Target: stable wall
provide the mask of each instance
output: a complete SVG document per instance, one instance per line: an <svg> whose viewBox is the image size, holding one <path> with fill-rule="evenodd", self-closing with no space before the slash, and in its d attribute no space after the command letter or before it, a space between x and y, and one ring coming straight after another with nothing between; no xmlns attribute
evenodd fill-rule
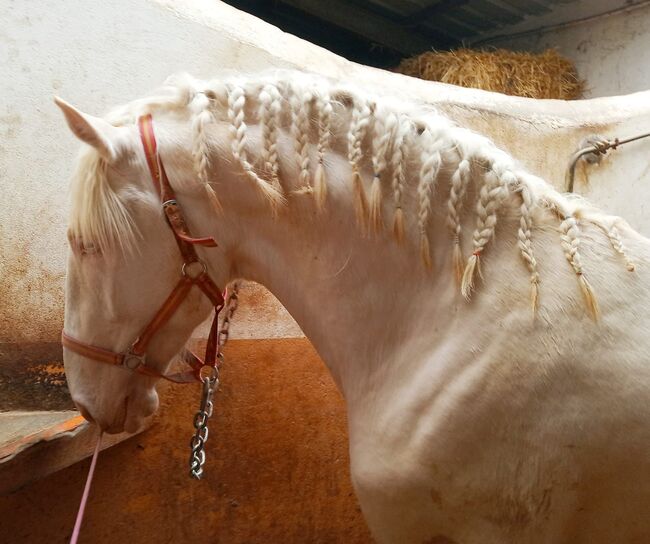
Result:
<svg viewBox="0 0 650 544"><path fill-rule="evenodd" d="M489 41L489 45L511 49L535 52L540 52L548 48L554 48L574 62L580 75L586 82L585 98L622 95L650 89L650 72L646 69L650 64L650 4L641 1L641 6L612 14L580 21L557 28L551 27L547 30L534 31L518 37L505 37L501 39ZM582 0L563 7L566 12L562 17L556 16L556 22L574 20L580 16L581 9L595 0ZM612 6L613 2L600 0L601 7L596 11L603 13L616 6ZM514 27L511 32L515 33L518 29Z"/></svg>

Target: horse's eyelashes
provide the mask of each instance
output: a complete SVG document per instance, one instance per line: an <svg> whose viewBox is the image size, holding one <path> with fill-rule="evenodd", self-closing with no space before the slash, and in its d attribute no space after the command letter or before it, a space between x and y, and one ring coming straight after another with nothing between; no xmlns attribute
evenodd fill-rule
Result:
<svg viewBox="0 0 650 544"><path fill-rule="evenodd" d="M99 248L94 242L85 242L80 238L69 232L68 237L69 245L73 252L75 254L79 256L94 255L102 254Z"/></svg>
<svg viewBox="0 0 650 544"><path fill-rule="evenodd" d="M81 251L81 254L84 255L98 254L100 253L99 248L92 243L82 245Z"/></svg>

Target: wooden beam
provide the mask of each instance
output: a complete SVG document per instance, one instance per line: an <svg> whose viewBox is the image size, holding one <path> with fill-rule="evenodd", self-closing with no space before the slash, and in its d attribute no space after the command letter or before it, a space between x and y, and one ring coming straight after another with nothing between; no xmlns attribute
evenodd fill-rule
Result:
<svg viewBox="0 0 650 544"><path fill-rule="evenodd" d="M71 465L91 455L94 449L98 433L96 426L91 425L78 415L67 416L64 412L65 420L39 432L4 445L0 450L0 496L7 495L25 485ZM125 433L103 436L102 443L102 450L127 439L135 435ZM152 423L150 419L145 426L147 427Z"/></svg>
<svg viewBox="0 0 650 544"><path fill-rule="evenodd" d="M343 57L356 62L382 68L397 65L404 55L386 46L375 44L358 35L324 21L306 15L288 6L282 6L282 8L266 18L266 21L279 27L288 32L306 40L317 44Z"/></svg>
<svg viewBox="0 0 650 544"><path fill-rule="evenodd" d="M278 4L284 4L321 19L362 37L369 41L388 47L404 55L413 55L432 48L433 43L419 34L391 21L391 20L341 0L329 0L325 2L318 0L280 0Z"/></svg>
<svg viewBox="0 0 650 544"><path fill-rule="evenodd" d="M468 3L469 0L437 0L439 1L432 2L421 9L402 19L402 23L410 25L416 25L424 23L433 16L444 15Z"/></svg>
<svg viewBox="0 0 650 544"><path fill-rule="evenodd" d="M362 9L376 14L411 32L416 32L431 43L429 49L445 49L457 43L458 39L438 26L431 24L429 20L430 17L464 4L470 0L437 0L423 7L420 3L409 1L410 9L403 9L397 10L397 6L388 0L383 4L374 0L354 0L354 4Z"/></svg>

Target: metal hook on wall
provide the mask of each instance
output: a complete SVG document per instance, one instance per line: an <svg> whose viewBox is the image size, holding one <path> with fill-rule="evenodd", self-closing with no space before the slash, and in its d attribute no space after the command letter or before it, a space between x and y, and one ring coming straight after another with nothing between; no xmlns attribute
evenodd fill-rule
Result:
<svg viewBox="0 0 650 544"><path fill-rule="evenodd" d="M620 140L617 138L609 139L599 136L591 136L584 140L581 146L571 157L565 178L565 186L567 192L574 192L575 169L579 160L584 157L586 161L592 164L596 164L600 162L602 156L606 154L611 149L617 149L618 146L650 136L650 132Z"/></svg>

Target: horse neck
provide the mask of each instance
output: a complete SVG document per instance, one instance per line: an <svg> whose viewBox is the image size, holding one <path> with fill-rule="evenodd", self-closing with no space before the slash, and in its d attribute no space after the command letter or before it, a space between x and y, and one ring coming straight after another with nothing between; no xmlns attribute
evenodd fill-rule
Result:
<svg viewBox="0 0 650 544"><path fill-rule="evenodd" d="M354 224L354 213L349 192L337 190L334 182L326 209L318 213L311 195L290 195L288 206L275 218L271 212L248 215L245 220L234 210L225 212L216 227L231 256L234 276L253 280L267 287L288 310L311 341L329 369L339 388L349 402L367 393L378 372L401 357L413 342L419 345L409 352L421 357L431 344L421 345L421 338L428 338L439 322L446 322L458 304L465 305L452 272L451 256L452 245L445 224L445 199L434 197L430 230L432 269L427 269L420 260L416 218L407 218L407 239L398 244L387 226L375 234L366 234ZM390 224L389 211L384 212L384 224ZM236 232L236 239L228 239Z"/></svg>

